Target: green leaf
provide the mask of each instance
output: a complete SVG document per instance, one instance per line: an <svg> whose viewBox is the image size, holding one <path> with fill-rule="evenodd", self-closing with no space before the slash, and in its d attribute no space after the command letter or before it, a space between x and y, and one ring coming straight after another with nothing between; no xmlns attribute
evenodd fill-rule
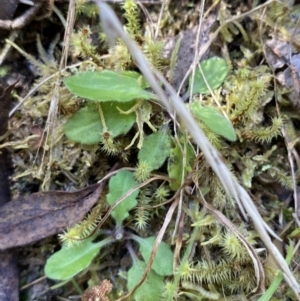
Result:
<svg viewBox="0 0 300 301"><path fill-rule="evenodd" d="M92 100L103 102L110 101L127 102L138 98L147 99L156 99L154 94L144 90L139 83L139 78L131 77L133 76L106 70L101 72L82 72L70 77L66 78L64 82L67 88L73 93L78 96Z"/></svg>
<svg viewBox="0 0 300 301"><path fill-rule="evenodd" d="M216 108L212 107L205 107L201 106L199 102L195 102L190 106L192 114L199 120L205 123L208 128L217 134L222 136L227 139L231 141L235 141L236 139L236 135L233 127L230 121L225 118Z"/></svg>
<svg viewBox="0 0 300 301"><path fill-rule="evenodd" d="M66 136L71 140L84 144L94 144L99 143L102 139L103 128L100 117L97 103L92 102L85 107L76 112L67 122L64 129ZM134 112L129 114L122 114L118 111L117 107L125 111L129 110L134 104L134 102L123 103L111 102L101 104L101 107L105 120L106 125L112 137L113 138L121 134L126 134L130 130L136 119Z"/></svg>
<svg viewBox="0 0 300 301"><path fill-rule="evenodd" d="M137 290L133 293L135 301L149 301L160 300L161 295L163 291L164 286L164 282L163 277L158 275L151 269L147 278ZM133 289L135 285L139 282L146 269L146 263L136 259L133 265L128 272L128 276L127 287L129 291Z"/></svg>
<svg viewBox="0 0 300 301"><path fill-rule="evenodd" d="M143 162L147 162L148 168L149 166L149 171L155 170L161 167L165 161L168 156L169 158L171 147L169 133L165 130L161 130L146 137L144 141L143 145L138 154L138 159L139 163Z"/></svg>
<svg viewBox="0 0 300 301"><path fill-rule="evenodd" d="M174 275L173 274L173 253L170 248L166 243L162 241L160 244L153 262L152 269L158 274L162 276ZM140 245L140 251L145 261L148 262L151 254L154 243L156 238L154 237L148 237L150 238L140 239L138 241Z"/></svg>
<svg viewBox="0 0 300 301"><path fill-rule="evenodd" d="M143 75L137 72L133 71L125 70L126 71L122 71L121 74L128 77L131 77L137 80L139 84L143 89L151 87Z"/></svg>
<svg viewBox="0 0 300 301"><path fill-rule="evenodd" d="M102 132L103 130L100 118L99 113L95 104L91 104L83 108L78 111L70 118L68 120L64 128L65 135L71 140L84 144L95 144L100 142L102 138Z"/></svg>
<svg viewBox="0 0 300 301"><path fill-rule="evenodd" d="M222 84L226 77L228 73L228 67L225 60L217 57L213 57L209 59L204 61L200 65L208 85L210 86L211 90L218 88ZM192 91L192 94L200 93L203 94L209 94L210 92L200 71L198 67L195 71L193 90L191 86L192 84L192 75L190 76L189 81L189 87L188 92Z"/></svg>
<svg viewBox="0 0 300 301"><path fill-rule="evenodd" d="M184 171L184 178L186 177L188 172L192 171L192 165L195 158L195 154L193 149L191 145L188 143L186 145L187 150L186 151L186 163L183 167L183 155L181 150L183 147L183 145L179 146L178 142L174 139L175 146L171 149L170 153L170 157L168 163L168 173L169 177L172 181L169 183L170 187L173 191L177 191L179 188L181 184L182 174ZM180 143L182 143L183 137L179 137Z"/></svg>
<svg viewBox="0 0 300 301"><path fill-rule="evenodd" d="M98 254L103 242L93 243L89 240L88 240L76 245L69 247L63 247L62 249L55 253L47 260L45 268L45 273L48 278L59 280L66 280L71 278L89 266L94 257Z"/></svg>
<svg viewBox="0 0 300 301"><path fill-rule="evenodd" d="M113 205L115 202L132 188L138 184L135 180L132 173L128 171L122 170L110 179L109 184L109 194L107 194L107 200L108 204ZM112 212L112 217L116 220L117 225L121 225L122 221L128 217L128 211L135 207L137 204L136 196L137 197L139 193L139 190L138 189L120 203Z"/></svg>
<svg viewBox="0 0 300 301"><path fill-rule="evenodd" d="M293 238L297 238L298 237L299 239L300 233L300 227L299 227L295 229L288 235L288 238L292 239Z"/></svg>

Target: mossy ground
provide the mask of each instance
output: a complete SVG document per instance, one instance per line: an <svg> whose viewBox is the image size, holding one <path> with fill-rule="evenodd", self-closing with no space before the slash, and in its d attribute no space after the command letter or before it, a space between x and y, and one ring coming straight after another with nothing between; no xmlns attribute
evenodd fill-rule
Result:
<svg viewBox="0 0 300 301"><path fill-rule="evenodd" d="M226 60L230 68L230 73L221 88L216 91L214 97L206 96L202 98L203 104L216 107L216 99L235 129L238 137L237 142L229 142L212 132L202 124L203 129L212 144L220 151L227 166L250 194L263 218L284 240L281 246L284 254L288 240L288 235L297 227L292 216L294 208L293 189L298 186L300 165L298 167L299 104L291 94L292 89L297 90L298 77L292 77L293 89L276 79L279 73L288 67L295 71L284 55L276 53L278 44L272 49L266 46L274 35L282 42L291 45L291 53L299 53L299 42L296 34L297 6L292 3L285 7L274 2L262 10L225 26L211 48ZM122 167L137 167L137 151L136 145L125 151L136 133L135 127L126 135L116 140L117 152L111 155L109 145L103 148L103 144L83 145L68 140L64 134L64 124L73 114L87 102L71 94L62 84L59 89L58 112L53 132L44 133L55 86L55 77L45 83L25 101L10 119L7 141L17 141L16 145L10 147L14 168L12 179L12 190L14 197L42 190L63 190L72 191L84 187L101 179L116 161ZM163 239L171 245L174 230L178 225L181 232L182 254L177 258L183 258L191 238L192 224L197 224L198 232L194 239L186 265L180 265L182 275L178 283L178 300L189 300L194 298L213 299L217 293L229 300L249 300L258 300L257 294L250 294L256 285L252 261L239 239L197 201L183 192L182 218L179 224L174 216ZM57 2L56 7L60 11L41 21L34 21L21 30L14 42L26 52L27 58L14 49L10 53L1 70L9 73L10 80L19 76L19 83L15 93L21 99L36 85L56 73L59 69L64 29L58 15L66 16L67 4ZM127 22L128 30L155 65L163 72L169 68L170 60L157 55L165 41L184 31L198 25L200 1L169 1L162 16L160 32L155 42L145 34L153 29L159 18L160 4L144 5L150 17L146 17L140 9L126 16L118 3L113 5L123 22ZM62 78L81 71L109 69L136 70L131 58L121 41L114 50L109 48L103 36L94 8L90 5L78 7L68 62L68 66L80 64L62 71ZM207 202L223 213L239 230L249 243L257 248L264 247L250 224L245 223L239 213L233 197L226 192L207 162L192 140L185 132L184 127L177 127L177 138L171 125L169 134L174 137L174 148L186 147L186 153L195 153L190 163L187 176L199 186ZM140 193L139 204L125 226L144 238L157 234L164 220L169 204L161 205L175 194L165 183L156 181L149 185ZM88 272L80 274L76 279L80 289L104 279L110 279L114 286L112 301L126 292L126 282L120 275L125 275L131 263L126 247L120 243L103 250ZM56 238L52 238L21 251L22 263L27 256L30 264L22 266L31 270L21 272L25 284L36 278L30 274L34 268L40 276L48 254L58 249ZM232 16L250 11L251 1L223 1L211 10L218 15L218 19L211 32ZM152 104L151 122L158 128L171 118L158 104ZM39 297L38 300L54 300L52 295L66 297L79 293L74 285L68 284L62 288ZM265 251L259 256L266 274L266 288L271 284L276 268ZM274 295L273 300L297 300L284 282ZM293 259L292 269L299 281L299 250ZM270 58L271 54L283 63L277 70ZM163 166L158 172L168 177L167 166ZM113 222L108 219L103 228L113 227ZM204 13L212 6L211 0L206 2ZM145 124L145 136L153 131ZM290 162L294 162L294 175L291 171ZM33 263L33 256L41 261ZM181 146L175 145L180 140Z"/></svg>

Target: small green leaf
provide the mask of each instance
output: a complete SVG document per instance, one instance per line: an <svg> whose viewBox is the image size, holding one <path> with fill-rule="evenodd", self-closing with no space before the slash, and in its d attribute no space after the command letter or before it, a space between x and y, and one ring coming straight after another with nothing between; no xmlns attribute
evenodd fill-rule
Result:
<svg viewBox="0 0 300 301"><path fill-rule="evenodd" d="M295 229L288 235L288 238L292 239L293 238L299 238L300 236L300 227L299 227Z"/></svg>
<svg viewBox="0 0 300 301"><path fill-rule="evenodd" d="M170 248L166 243L162 241L160 244L153 262L152 269L158 274L162 276L166 276L174 274L173 273L173 254ZM148 262L153 248L156 237L148 237L150 238L140 239L138 241L140 245L140 251L145 261Z"/></svg>
<svg viewBox="0 0 300 301"><path fill-rule="evenodd" d="M107 200L108 204L113 205L115 202L132 188L138 184L135 180L132 173L128 171L122 170L110 179L109 184L109 194L107 194ZM138 196L139 190L138 189L120 203L112 212L112 216L115 220L118 226L125 219L129 216L128 211L137 205L136 197Z"/></svg>
<svg viewBox="0 0 300 301"><path fill-rule="evenodd" d="M146 162L149 167L149 171L155 170L161 167L165 161L168 156L169 158L171 147L169 133L165 130L161 130L146 137L144 141L143 145L138 154L139 163Z"/></svg>
<svg viewBox="0 0 300 301"><path fill-rule="evenodd" d="M186 177L187 173L191 171L192 170L192 166L195 156L195 154L192 147L188 142L187 144L186 157L186 163L183 167L183 155L181 149L183 149L183 145L179 146L177 141L174 139L175 146L171 149L170 153L170 157L168 163L168 173L169 177L172 181L169 183L170 187L173 191L177 191L179 188L181 184L182 174L184 171L184 178ZM183 137L179 138L180 142L182 142L182 138Z"/></svg>
<svg viewBox="0 0 300 301"><path fill-rule="evenodd" d="M138 73L134 71L130 71L126 70L127 71L122 71L121 74L128 77L131 77L137 80L139 84L143 89L148 88L150 87L149 83L146 80L144 76L139 73Z"/></svg>
<svg viewBox="0 0 300 301"><path fill-rule="evenodd" d="M100 142L102 138L101 135L103 130L98 110L96 104L91 104L76 112L71 118L69 118L64 128L65 135L71 140L84 144L95 144Z"/></svg>
<svg viewBox="0 0 300 301"><path fill-rule="evenodd" d="M235 141L236 139L236 135L233 127L230 121L225 118L216 108L212 107L205 107L201 106L199 102L195 102L190 106L192 114L199 120L205 123L206 126L211 130L217 134L222 136L227 139L231 141Z"/></svg>
<svg viewBox="0 0 300 301"><path fill-rule="evenodd" d="M92 243L89 239L77 245L70 247L63 247L62 249L55 253L47 260L45 268L45 273L48 278L59 280L66 280L71 278L89 266L94 257L98 254L100 249L103 244L102 242L96 243Z"/></svg>
<svg viewBox="0 0 300 301"><path fill-rule="evenodd" d="M92 102L85 107L76 112L67 122L64 129L66 136L71 140L84 144L95 144L100 142L102 138L103 127L101 121L97 103ZM101 107L105 120L106 125L112 137L113 138L121 134L126 134L130 130L136 119L135 113L125 114L121 114L117 108L118 107L125 111L129 110L134 104L134 102L123 103L111 102L101 104Z"/></svg>
<svg viewBox="0 0 300 301"><path fill-rule="evenodd" d="M127 102L138 98L147 99L156 99L154 94L144 90L139 83L139 79L132 76L111 71L106 70L101 72L82 72L70 77L66 78L64 82L67 88L73 93L78 96L92 100L103 102L110 101Z"/></svg>
<svg viewBox="0 0 300 301"><path fill-rule="evenodd" d="M151 269L147 278L137 290L133 293L135 301L149 301L160 300L161 295L163 291L164 286L164 282L163 277L158 275ZM128 276L127 287L129 291L133 289L135 285L139 282L146 269L146 263L136 259L133 265L128 272Z"/></svg>
<svg viewBox="0 0 300 301"><path fill-rule="evenodd" d="M284 279L282 271L279 271L279 272L272 282L268 288L264 293L258 300L259 301L267 301L271 299L275 292L277 292L280 285L283 279ZM292 241L289 241L289 244L286 257L286 261L288 265L290 264L293 257L295 253L294 252L294 247Z"/></svg>
<svg viewBox="0 0 300 301"><path fill-rule="evenodd" d="M212 90L216 89L222 84L226 77L228 73L228 67L225 60L217 57L213 57L209 59L204 61L200 65L207 82L211 89ZM192 94L200 93L203 94L209 94L210 92L200 71L198 67L195 71L193 90L191 86L192 84L192 75L190 76L189 81L189 87L188 92L192 91Z"/></svg>

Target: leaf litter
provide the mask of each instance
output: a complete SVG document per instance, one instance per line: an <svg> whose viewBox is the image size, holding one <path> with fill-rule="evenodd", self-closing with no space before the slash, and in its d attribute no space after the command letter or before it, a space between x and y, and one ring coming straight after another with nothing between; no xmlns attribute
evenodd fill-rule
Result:
<svg viewBox="0 0 300 301"><path fill-rule="evenodd" d="M67 228L72 226L82 220L90 210L97 202L103 190L103 183L91 185L81 190L74 192L52 191L34 193L27 196L22 196L15 200L8 203L1 207L0 214L0 250L23 246L61 232Z"/></svg>

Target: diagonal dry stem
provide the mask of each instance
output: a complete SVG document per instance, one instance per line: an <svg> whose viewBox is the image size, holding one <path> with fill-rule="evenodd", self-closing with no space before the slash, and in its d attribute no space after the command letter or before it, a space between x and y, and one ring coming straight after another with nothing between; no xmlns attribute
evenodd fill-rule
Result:
<svg viewBox="0 0 300 301"><path fill-rule="evenodd" d="M57 124L58 109L59 99L59 92L61 77L61 73L62 69L66 67L69 48L71 36L73 28L75 17L75 0L70 0L69 5L66 27L63 44L64 45L58 73L54 89L50 103L50 106L47 119L45 128L44 133L46 133L46 143L53 134L56 128ZM47 189L48 187L47 181L50 179L51 171L51 166L53 158L53 154L52 149L54 147L53 143L53 139L51 139L49 153L49 161L48 161L46 174L42 186ZM40 168L39 173L41 174L43 173L42 169L43 165L42 163ZM46 149L44 151L42 159L42 162L44 161Z"/></svg>

